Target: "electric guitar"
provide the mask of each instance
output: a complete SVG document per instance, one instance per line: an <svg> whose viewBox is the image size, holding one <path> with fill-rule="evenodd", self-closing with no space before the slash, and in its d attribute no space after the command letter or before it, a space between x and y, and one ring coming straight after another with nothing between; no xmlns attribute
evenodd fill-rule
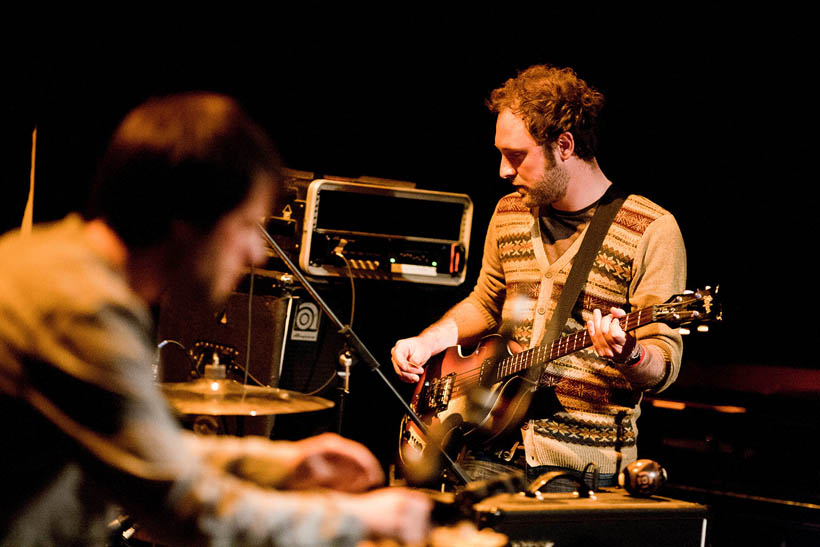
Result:
<svg viewBox="0 0 820 547"><path fill-rule="evenodd" d="M484 337L473 353L465 357L460 346L454 346L431 358L417 384L410 403L411 407L428 429L439 428L437 438L448 438L440 429L460 429L466 445L485 445L517 425L529 404L521 394L534 391L540 385L537 379L525 378L524 373L530 370L548 375L556 384L562 375L556 368L547 366L551 361L591 346L592 342L585 328L544 345L513 353L505 339L497 334ZM651 306L630 313L619 319L622 329L627 332L654 322L662 322L674 327L697 323L720 321L722 317L721 305L717 297L718 290L707 287L671 297L666 303ZM418 461L428 441L422 430L406 415L401 422L399 449L399 456L404 463ZM467 397L477 387L483 387L485 395L479 409ZM534 367L544 367L542 372ZM522 381L527 383L522 390Z"/></svg>

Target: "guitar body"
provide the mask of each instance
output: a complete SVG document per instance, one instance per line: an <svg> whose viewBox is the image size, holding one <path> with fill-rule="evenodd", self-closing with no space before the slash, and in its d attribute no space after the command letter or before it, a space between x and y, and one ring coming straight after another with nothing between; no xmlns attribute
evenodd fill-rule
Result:
<svg viewBox="0 0 820 547"><path fill-rule="evenodd" d="M528 399L519 394L532 391L528 386L533 384L519 375L500 382L493 381L497 376L496 368L501 360L519 349L514 342L508 343L500 335L491 335L482 339L472 354L464 356L460 346L451 347L430 359L425 367L425 371L417 384L410 403L411 407L428 429L446 446L456 429L465 441L472 446L487 444L517 426ZM427 443L427 439L413 421L406 416L401 425L399 456L403 462L418 461ZM468 388L473 388L472 392L479 401L470 401Z"/></svg>

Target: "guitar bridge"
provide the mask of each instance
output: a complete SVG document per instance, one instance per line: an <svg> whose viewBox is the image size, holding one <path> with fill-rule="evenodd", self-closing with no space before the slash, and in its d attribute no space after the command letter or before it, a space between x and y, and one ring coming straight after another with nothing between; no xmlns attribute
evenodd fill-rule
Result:
<svg viewBox="0 0 820 547"><path fill-rule="evenodd" d="M422 400L428 411L439 412L447 409L451 398L456 374L451 372L451 374L431 381L425 388Z"/></svg>

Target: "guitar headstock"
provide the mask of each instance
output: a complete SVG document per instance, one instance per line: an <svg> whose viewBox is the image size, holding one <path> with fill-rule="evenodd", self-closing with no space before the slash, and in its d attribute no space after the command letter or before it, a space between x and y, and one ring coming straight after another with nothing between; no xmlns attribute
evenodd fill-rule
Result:
<svg viewBox="0 0 820 547"><path fill-rule="evenodd" d="M712 288L707 286L703 289L698 289L694 291L687 291L683 294L673 296L666 303L654 306L654 318L671 326L681 326L693 323L701 323L718 322L722 320L722 309L718 294L719 287Z"/></svg>

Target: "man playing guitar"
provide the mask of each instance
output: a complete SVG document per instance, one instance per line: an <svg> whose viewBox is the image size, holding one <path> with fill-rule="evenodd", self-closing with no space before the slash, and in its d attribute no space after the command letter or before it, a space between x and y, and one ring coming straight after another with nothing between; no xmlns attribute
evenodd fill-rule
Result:
<svg viewBox="0 0 820 547"><path fill-rule="evenodd" d="M569 69L534 65L492 92L488 107L497 114L495 145L501 154L500 173L516 190L499 201L487 231L481 272L474 291L418 336L397 341L392 351L393 368L403 381L418 382L429 359L452 345L473 343L497 329L519 349L538 346L564 287L574 259L601 198L612 185L597 163L597 124L604 97ZM592 462L601 473L601 486L613 485L620 469L637 458L636 427L642 392L664 390L678 377L683 343L678 331L662 323L650 323L631 333L621 323L627 311L658 304L683 291L686 273L685 248L674 216L642 196L628 195L608 229L562 334L587 329L592 348L570 353L550 365L558 376L540 379L554 385L555 408L521 424L523 455L507 446L473 449L461 466L476 480L526 462L527 475L531 479L549 470L582 470Z"/></svg>

